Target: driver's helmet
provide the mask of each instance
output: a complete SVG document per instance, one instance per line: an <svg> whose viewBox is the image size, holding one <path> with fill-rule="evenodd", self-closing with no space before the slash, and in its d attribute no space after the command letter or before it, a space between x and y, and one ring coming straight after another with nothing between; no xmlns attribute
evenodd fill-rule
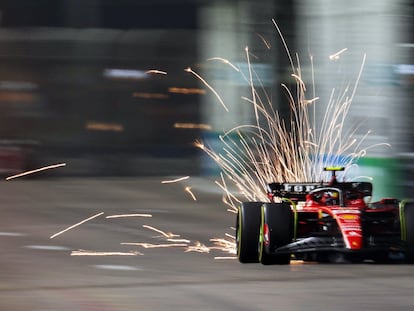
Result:
<svg viewBox="0 0 414 311"><path fill-rule="evenodd" d="M339 193L336 191L326 191L323 196L323 202L327 205L334 205L339 204Z"/></svg>

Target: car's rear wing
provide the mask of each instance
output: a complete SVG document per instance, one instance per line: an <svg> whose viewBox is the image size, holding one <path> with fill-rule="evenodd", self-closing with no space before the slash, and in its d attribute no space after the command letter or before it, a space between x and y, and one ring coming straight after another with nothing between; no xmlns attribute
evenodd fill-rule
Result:
<svg viewBox="0 0 414 311"><path fill-rule="evenodd" d="M283 198L287 198L298 201L306 201L306 195L311 191L318 188L324 187L333 186L345 192L348 191L354 191L361 192L364 197L372 196L372 183L368 182L338 182L333 185L329 183L306 182L304 183L269 183L267 186L267 193L270 198L278 197Z"/></svg>
<svg viewBox="0 0 414 311"><path fill-rule="evenodd" d="M293 199L299 201L306 201L306 196L309 192L313 190L328 185L325 183L317 183L313 182L311 183L269 183L267 186L267 192L269 197L272 198L276 197Z"/></svg>

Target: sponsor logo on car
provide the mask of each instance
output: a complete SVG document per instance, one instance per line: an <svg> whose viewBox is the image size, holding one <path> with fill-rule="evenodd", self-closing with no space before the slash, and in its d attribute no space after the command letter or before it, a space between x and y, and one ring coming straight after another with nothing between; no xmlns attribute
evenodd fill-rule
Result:
<svg viewBox="0 0 414 311"><path fill-rule="evenodd" d="M346 214L342 215L338 215L336 216L343 220L355 220L359 219L359 216L355 214Z"/></svg>
<svg viewBox="0 0 414 311"><path fill-rule="evenodd" d="M339 217L342 213L342 215L347 214L361 214L361 211L356 209L341 209L339 210L333 210L332 213L338 215Z"/></svg>

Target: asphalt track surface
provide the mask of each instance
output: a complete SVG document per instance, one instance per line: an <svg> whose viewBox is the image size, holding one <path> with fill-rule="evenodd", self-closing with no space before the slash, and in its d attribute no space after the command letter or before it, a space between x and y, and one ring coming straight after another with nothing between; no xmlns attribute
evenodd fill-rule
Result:
<svg viewBox="0 0 414 311"><path fill-rule="evenodd" d="M212 238L223 238L227 232L233 235L234 217L221 202L221 193L211 180L195 178L173 184L161 184L162 180L171 178L160 177L147 179L85 179L17 180L2 183L0 190L1 199L0 236L1 253L0 260L0 310L60 310L146 310L363 310L414 310L414 265L347 264L318 264L295 262L288 266L263 266L259 264L242 265L229 254L219 250L204 252L187 251L189 247L147 248L137 245L126 245L121 243L175 244L145 225L178 235L191 247L199 242L209 247L213 246ZM149 214L153 217L105 218L121 214ZM95 215L96 217L54 237L49 237ZM190 185L197 202L183 189ZM86 256L85 251L94 252L92 256ZM80 249L83 255L74 256Z"/></svg>

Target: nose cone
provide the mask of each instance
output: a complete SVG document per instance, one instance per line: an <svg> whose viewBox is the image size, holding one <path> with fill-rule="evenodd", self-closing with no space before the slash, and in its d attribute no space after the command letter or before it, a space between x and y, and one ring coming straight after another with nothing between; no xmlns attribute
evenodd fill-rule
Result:
<svg viewBox="0 0 414 311"><path fill-rule="evenodd" d="M342 233L346 247L346 248L350 249L355 250L362 248L362 231L360 215L360 210L347 210L345 211L336 211L335 215L337 220L338 225Z"/></svg>

